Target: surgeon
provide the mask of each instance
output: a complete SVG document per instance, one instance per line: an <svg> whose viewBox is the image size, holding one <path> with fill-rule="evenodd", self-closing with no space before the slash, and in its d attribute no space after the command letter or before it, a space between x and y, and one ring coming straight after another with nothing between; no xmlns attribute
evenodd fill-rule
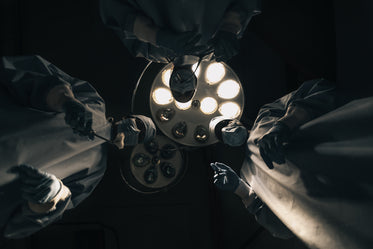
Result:
<svg viewBox="0 0 373 249"><path fill-rule="evenodd" d="M350 100L349 96L345 96L328 81L321 79L304 82L298 89L271 103L262 106L251 130L247 142L246 159L242 165L240 178L228 165L220 163L210 164L214 171L214 182L219 189L231 191L240 196L248 210L255 215L257 221L275 236L282 238L290 237L293 233L311 247L324 248L370 248L373 234L370 228L373 221L372 210L372 185L371 176L373 172L371 165L373 158L373 130L371 126L373 119L373 97Z"/></svg>
<svg viewBox="0 0 373 249"><path fill-rule="evenodd" d="M132 115L116 123L108 122L105 115L105 105L103 100L94 88L87 82L71 77L44 59L39 56L22 56L20 57L2 57L0 64L0 113L1 117L0 130L0 156L2 160L0 164L0 225L3 236L9 238L22 238L35 232L61 218L65 211L73 208L90 195L103 176L106 168L106 148L105 139L120 149L149 141L155 136L155 127L151 119L140 115Z"/></svg>
<svg viewBox="0 0 373 249"><path fill-rule="evenodd" d="M301 125L335 108L335 95L334 87L330 82L320 79L306 82L297 90L279 99L273 103L265 105L261 108L248 138L244 132L238 132L244 128L238 121L229 123L228 129L221 129L222 136L225 137L225 144L232 146L238 146L243 144L243 140L247 141L248 145L254 140L255 147L259 150L261 158L265 164L270 169L274 169L273 162L280 164L285 163L284 145L289 141L290 135ZM228 166L222 163L216 162L210 165L214 172L214 183L219 189L233 192L241 198L245 206L250 213L254 215L259 224L266 228L273 236L285 239L290 238L294 235L277 217L271 210L256 194L254 190L246 180L241 178ZM247 152L247 160L250 160L249 156L253 153L254 148L248 146ZM262 135L258 137L257 132L258 125L260 126Z"/></svg>
<svg viewBox="0 0 373 249"><path fill-rule="evenodd" d="M144 57L150 61L162 63L172 63L174 67L169 84L173 97L179 102L183 103L187 102L193 97L197 83L192 66L199 63L202 59L211 60L226 61L238 53L239 47L239 40L242 36L251 18L260 13L260 0L196 0L182 1L178 0L156 1L148 0L144 1L122 0L100 0L101 17L105 25L110 28L116 33L132 55L138 57Z"/></svg>
<svg viewBox="0 0 373 249"><path fill-rule="evenodd" d="M260 13L260 0L230 0L226 1L220 0L199 0L183 1L177 0L159 1L145 0L147 1L121 0L100 0L100 6L101 16L104 24L115 31L125 45L134 56L147 58L148 60L156 62L168 63L176 57L186 55L201 55L211 48L217 60L227 60L238 53L238 39L241 38L248 23L252 17Z"/></svg>

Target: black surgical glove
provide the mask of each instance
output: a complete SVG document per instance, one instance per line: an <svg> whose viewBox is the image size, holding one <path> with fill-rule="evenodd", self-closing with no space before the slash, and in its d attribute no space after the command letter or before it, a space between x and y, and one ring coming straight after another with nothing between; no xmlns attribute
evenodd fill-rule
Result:
<svg viewBox="0 0 373 249"><path fill-rule="evenodd" d="M239 48L239 42L237 37L236 34L230 32L224 31L219 31L215 36L210 42L209 44L214 48L214 53L216 61L226 61L228 60L237 54L238 54Z"/></svg>
<svg viewBox="0 0 373 249"><path fill-rule="evenodd" d="M240 180L240 177L228 166L222 163L216 162L215 163L211 163L210 165L214 171L214 184L221 190L231 191L233 192L238 188Z"/></svg>
<svg viewBox="0 0 373 249"><path fill-rule="evenodd" d="M195 51L199 51L205 49L205 46L196 46L200 39L201 39L201 35L196 33L195 31L179 32L175 32L164 29L162 29L157 32L156 43L157 45L171 50L178 56L190 54L195 53Z"/></svg>
<svg viewBox="0 0 373 249"><path fill-rule="evenodd" d="M63 105L63 109L66 115L65 116L65 122L72 128L74 133L78 133L81 136L88 136L93 141L94 137L92 130L92 114L80 101L71 98L71 99L65 101Z"/></svg>
<svg viewBox="0 0 373 249"><path fill-rule="evenodd" d="M270 130L260 138L256 142L259 148L261 156L269 169L274 169L272 161L278 164L282 164L285 163L284 148L284 143L288 142L290 134L290 130L288 126L281 122L276 122Z"/></svg>

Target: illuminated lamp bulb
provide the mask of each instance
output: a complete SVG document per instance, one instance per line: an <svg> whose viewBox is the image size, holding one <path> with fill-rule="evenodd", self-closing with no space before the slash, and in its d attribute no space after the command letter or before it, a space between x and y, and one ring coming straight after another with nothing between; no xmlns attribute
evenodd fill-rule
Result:
<svg viewBox="0 0 373 249"><path fill-rule="evenodd" d="M162 74L162 81L165 86L169 87L169 83L172 71L171 69L167 69L163 71Z"/></svg>
<svg viewBox="0 0 373 249"><path fill-rule="evenodd" d="M227 99L231 99L235 97L239 94L240 88L239 84L236 81L232 80L228 80L223 82L218 86L217 93L220 98Z"/></svg>
<svg viewBox="0 0 373 249"><path fill-rule="evenodd" d="M223 64L221 63L216 63L216 62L209 65L206 70L206 80L208 84L212 85L217 83L222 80L225 75L225 68Z"/></svg>
<svg viewBox="0 0 373 249"><path fill-rule="evenodd" d="M237 103L231 102L226 102L221 105L219 109L220 114L224 116L224 117L231 118L233 119L238 117L240 115L241 109Z"/></svg>
<svg viewBox="0 0 373 249"><path fill-rule="evenodd" d="M189 101L184 103L176 101L175 102L176 107L181 110L186 110L190 108L192 104L192 100Z"/></svg>
<svg viewBox="0 0 373 249"><path fill-rule="evenodd" d="M210 97L207 97L203 99L200 104L200 109L204 114L208 115L213 113L217 110L217 106L218 106L217 102L214 98Z"/></svg>
<svg viewBox="0 0 373 249"><path fill-rule="evenodd" d="M170 90L165 88L156 88L158 89L154 90L152 95L153 97L154 102L159 105L165 105L171 103L173 100L172 94Z"/></svg>

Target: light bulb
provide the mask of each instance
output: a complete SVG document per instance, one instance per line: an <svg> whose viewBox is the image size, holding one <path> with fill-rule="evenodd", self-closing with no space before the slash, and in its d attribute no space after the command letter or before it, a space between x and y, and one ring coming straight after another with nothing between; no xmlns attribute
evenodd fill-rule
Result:
<svg viewBox="0 0 373 249"><path fill-rule="evenodd" d="M232 80L226 80L220 84L217 90L217 93L220 98L227 99L231 99L237 96L240 90L240 86L239 85L236 81Z"/></svg>
<svg viewBox="0 0 373 249"><path fill-rule="evenodd" d="M186 110L190 108L192 103L192 100L189 101L184 103L176 101L175 102L176 107L181 110Z"/></svg>
<svg viewBox="0 0 373 249"><path fill-rule="evenodd" d="M165 88L157 88L157 89L153 91L153 100L159 105L165 105L171 103L173 100L173 98L170 90Z"/></svg>
<svg viewBox="0 0 373 249"><path fill-rule="evenodd" d="M201 102L200 108L203 113L207 115L214 113L217 109L217 102L214 98L210 97L205 97Z"/></svg>
<svg viewBox="0 0 373 249"><path fill-rule="evenodd" d="M165 86L169 87L169 83L171 75L172 70L171 69L167 69L163 71L162 74L162 81Z"/></svg>
<svg viewBox="0 0 373 249"><path fill-rule="evenodd" d="M226 102L221 105L219 109L220 114L224 116L224 117L231 118L233 119L238 117L240 115L241 109L237 103L231 102Z"/></svg>
<svg viewBox="0 0 373 249"><path fill-rule="evenodd" d="M206 80L208 84L212 85L217 83L222 80L225 75L225 68L223 64L221 63L216 63L216 62L209 65L206 70Z"/></svg>

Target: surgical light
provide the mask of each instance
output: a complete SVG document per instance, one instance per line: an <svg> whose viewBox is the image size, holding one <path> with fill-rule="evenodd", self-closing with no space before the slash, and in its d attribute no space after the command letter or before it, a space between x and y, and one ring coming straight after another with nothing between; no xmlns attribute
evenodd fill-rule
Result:
<svg viewBox="0 0 373 249"><path fill-rule="evenodd" d="M239 94L240 88L239 84L236 81L232 80L226 80L219 85L217 91L218 96L223 99L231 99L235 97Z"/></svg>
<svg viewBox="0 0 373 249"><path fill-rule="evenodd" d="M209 65L206 70L206 80L208 84L212 85L217 83L222 80L225 75L226 71L224 66L222 63L218 63L216 62Z"/></svg>
<svg viewBox="0 0 373 249"><path fill-rule="evenodd" d="M175 102L176 107L181 110L186 110L190 108L192 104L192 100L189 101L184 103L176 101Z"/></svg>
<svg viewBox="0 0 373 249"><path fill-rule="evenodd" d="M167 69L163 71L162 74L162 81L165 86L169 87L169 83L171 76L172 71L171 69Z"/></svg>
<svg viewBox="0 0 373 249"><path fill-rule="evenodd" d="M170 90L165 88L157 88L153 93L153 98L154 102L158 104L159 105L165 105L171 103L173 100L173 98Z"/></svg>
<svg viewBox="0 0 373 249"><path fill-rule="evenodd" d="M201 103L200 108L203 113L207 115L214 113L217 109L218 104L216 100L214 98L210 97L205 97L207 98L202 99Z"/></svg>
<svg viewBox="0 0 373 249"><path fill-rule="evenodd" d="M178 64L172 63L167 64L167 65L152 63L145 69L139 82L144 88L137 88L139 91L139 96L136 100L136 104L145 108L148 101L141 100L140 93L145 93L150 85L150 94L149 99L150 111L154 121L160 131L172 140L184 145L191 146L204 146L216 143L219 140L214 131L210 131L209 124L212 118L223 115L228 119L234 118L239 119L242 114L244 103L244 93L239 79L235 73L228 65L223 62L210 61L207 59L195 58L192 56L187 56L181 60L181 66L185 66L189 73L188 77L193 77L196 81L194 95L184 101L175 98L175 96L179 97L178 93L172 92L169 86L171 78L173 77L173 71Z"/></svg>
<svg viewBox="0 0 373 249"><path fill-rule="evenodd" d="M233 119L238 117L239 116L241 112L241 108L240 107L237 103L233 102L224 102L219 108L219 110L220 114L224 116L224 117L231 118Z"/></svg>

